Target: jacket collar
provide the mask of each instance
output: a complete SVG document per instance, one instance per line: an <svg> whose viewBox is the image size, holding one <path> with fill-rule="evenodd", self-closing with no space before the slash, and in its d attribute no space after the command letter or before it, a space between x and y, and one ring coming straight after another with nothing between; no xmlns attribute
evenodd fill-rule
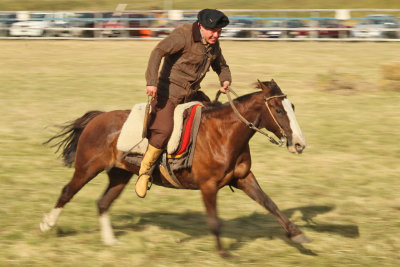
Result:
<svg viewBox="0 0 400 267"><path fill-rule="evenodd" d="M202 41L202 37L200 31L200 26L198 22L199 21L195 21L192 25L192 30L193 40L196 42L200 42Z"/></svg>

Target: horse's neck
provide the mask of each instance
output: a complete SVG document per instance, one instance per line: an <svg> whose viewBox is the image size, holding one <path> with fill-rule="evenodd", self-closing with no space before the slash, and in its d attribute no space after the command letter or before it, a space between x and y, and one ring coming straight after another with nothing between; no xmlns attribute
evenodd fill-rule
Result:
<svg viewBox="0 0 400 267"><path fill-rule="evenodd" d="M240 114L236 114L236 112L233 108L229 108L233 115L236 121L240 121L242 123L239 123L238 127L250 128L240 119L240 116L243 116L249 123L256 124L256 127L259 122L261 118L261 110L262 104L260 105L261 92L259 93L254 93L242 100L240 99L236 101L233 103L237 110L237 112Z"/></svg>
<svg viewBox="0 0 400 267"><path fill-rule="evenodd" d="M239 117L232 108L231 106L228 106L223 109L222 115L218 116L218 122L220 131L223 136L226 136L225 141L229 143L232 143L239 147L247 144L255 132L246 125ZM260 121L261 107L259 99L257 99L261 96L257 93L251 95L234 102L234 104L237 110L248 122L253 123L257 126L258 122Z"/></svg>

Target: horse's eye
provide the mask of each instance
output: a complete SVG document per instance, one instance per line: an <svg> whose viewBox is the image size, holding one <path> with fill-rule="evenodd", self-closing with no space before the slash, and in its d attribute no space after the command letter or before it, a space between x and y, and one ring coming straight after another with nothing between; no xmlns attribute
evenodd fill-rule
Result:
<svg viewBox="0 0 400 267"><path fill-rule="evenodd" d="M278 114L282 114L283 112L283 110L281 109L276 109L276 113Z"/></svg>

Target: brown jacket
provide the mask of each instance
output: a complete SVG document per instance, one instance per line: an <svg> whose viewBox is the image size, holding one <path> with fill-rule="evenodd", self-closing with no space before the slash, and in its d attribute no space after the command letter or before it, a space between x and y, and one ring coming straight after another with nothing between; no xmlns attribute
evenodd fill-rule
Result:
<svg viewBox="0 0 400 267"><path fill-rule="evenodd" d="M207 44L201 37L198 21L193 23L186 23L179 26L167 37L158 43L152 52L149 61L146 73L146 77L147 85L158 86L158 94L168 97L176 104L181 102L200 89L200 84L210 67L218 74L220 82L231 81L231 74L229 68L222 54L218 41L213 45ZM165 56L163 66L158 77L159 66L163 57Z"/></svg>

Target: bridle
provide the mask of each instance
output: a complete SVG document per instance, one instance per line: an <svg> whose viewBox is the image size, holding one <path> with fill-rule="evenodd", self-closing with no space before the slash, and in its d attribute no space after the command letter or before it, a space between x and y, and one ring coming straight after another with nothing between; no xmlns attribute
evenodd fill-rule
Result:
<svg viewBox="0 0 400 267"><path fill-rule="evenodd" d="M268 138L270 142L279 146L281 146L285 143L282 139L287 137L284 131L281 126L276 119L271 110L268 104L268 101L275 98L279 98L286 97L286 95L285 94L267 97L264 97L265 104L269 112L275 123L278 127L282 136L281 140L277 141L273 138L266 132L265 132L258 128L252 123L245 119L239 112L234 105L230 95L231 91L237 98L238 96L231 88L227 88L229 89L226 89L226 94L228 98L230 104L234 112L239 118L242 122L246 124L246 126L264 135ZM220 91L219 91L216 98L217 100L220 93Z"/></svg>

